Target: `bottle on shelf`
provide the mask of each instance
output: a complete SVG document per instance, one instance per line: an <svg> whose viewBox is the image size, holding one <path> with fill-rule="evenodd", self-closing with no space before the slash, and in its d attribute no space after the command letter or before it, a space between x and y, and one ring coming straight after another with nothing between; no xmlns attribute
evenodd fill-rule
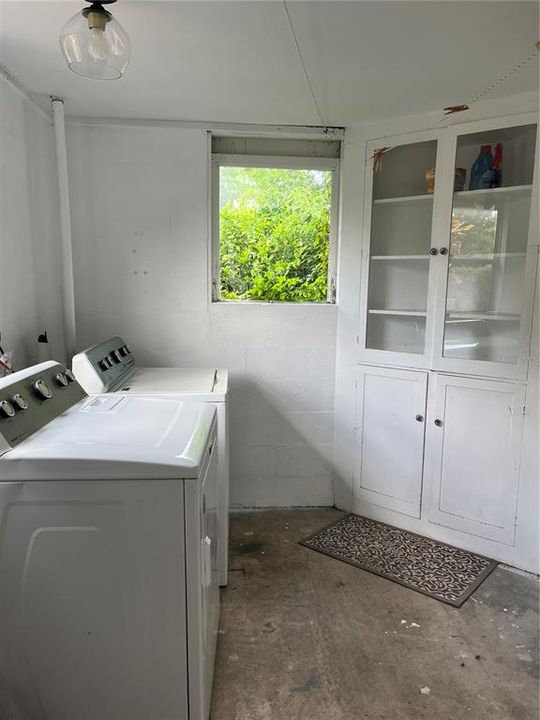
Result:
<svg viewBox="0 0 540 720"><path fill-rule="evenodd" d="M493 162L492 177L491 187L496 188L501 187L502 183L502 157L503 147L501 143L497 143L495 147L495 153Z"/></svg>
<svg viewBox="0 0 540 720"><path fill-rule="evenodd" d="M426 191L427 194L433 194L435 189L435 167L430 167L425 169Z"/></svg>
<svg viewBox="0 0 540 720"><path fill-rule="evenodd" d="M454 178L454 192L459 192L463 191L465 187L466 177L466 168L456 168Z"/></svg>
<svg viewBox="0 0 540 720"><path fill-rule="evenodd" d="M471 169L469 188L468 190L489 189L492 185L493 156L491 150L491 145L482 145L481 150Z"/></svg>

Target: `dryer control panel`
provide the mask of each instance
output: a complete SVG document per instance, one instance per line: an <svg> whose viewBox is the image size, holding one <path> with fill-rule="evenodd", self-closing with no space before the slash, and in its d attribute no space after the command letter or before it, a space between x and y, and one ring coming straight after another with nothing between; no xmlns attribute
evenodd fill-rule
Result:
<svg viewBox="0 0 540 720"><path fill-rule="evenodd" d="M132 351L121 337L116 336L89 348L74 356L72 363L73 371L78 381L86 391L91 394L104 393L115 390L126 381L135 369L135 361Z"/></svg>
<svg viewBox="0 0 540 720"><path fill-rule="evenodd" d="M87 396L71 371L57 362L49 361L17 372L0 379L0 455L14 447L53 420L75 404Z"/></svg>

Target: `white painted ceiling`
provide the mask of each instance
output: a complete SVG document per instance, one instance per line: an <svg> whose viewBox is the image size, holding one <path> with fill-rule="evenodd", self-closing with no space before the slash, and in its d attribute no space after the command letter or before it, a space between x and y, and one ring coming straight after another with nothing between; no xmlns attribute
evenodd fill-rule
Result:
<svg viewBox="0 0 540 720"><path fill-rule="evenodd" d="M68 70L59 51L58 34L65 21L87 4L80 0L0 0L0 62L21 84L33 93L64 96L69 115L256 123L320 124L304 78L283 5L279 0L242 2L231 1L121 0L110 8L133 40L132 62L122 80L98 81L78 77ZM349 126L372 120L433 110L466 102L533 51L538 32L538 4L534 2L481 0L477 1L315 1L288 2L304 57L326 124ZM537 89L538 62L533 61L488 96L494 98Z"/></svg>

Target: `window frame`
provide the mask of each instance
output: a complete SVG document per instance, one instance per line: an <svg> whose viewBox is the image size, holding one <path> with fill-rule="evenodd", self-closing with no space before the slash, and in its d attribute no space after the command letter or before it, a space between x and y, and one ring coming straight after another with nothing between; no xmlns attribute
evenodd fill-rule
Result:
<svg viewBox="0 0 540 720"><path fill-rule="evenodd" d="M315 305L336 304L336 283L338 240L339 184L340 158L263 155L229 154L211 153L211 231L210 235L211 251L211 290L210 297L211 303L254 304L274 304ZM303 301L287 301L248 299L244 300L224 299L220 297L221 286L220 279L220 242L219 233L220 167L252 167L274 169L323 170L332 172L332 187L331 191L329 245L326 301L317 302Z"/></svg>

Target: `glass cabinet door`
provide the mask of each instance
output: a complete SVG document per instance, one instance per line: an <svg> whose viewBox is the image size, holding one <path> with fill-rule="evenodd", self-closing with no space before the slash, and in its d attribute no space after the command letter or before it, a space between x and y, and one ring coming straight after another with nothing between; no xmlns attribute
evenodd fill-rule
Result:
<svg viewBox="0 0 540 720"><path fill-rule="evenodd" d="M423 355L425 351L428 282L430 254L437 141L432 140L394 147L382 155L380 169L374 169L367 310L366 348L370 349Z"/></svg>
<svg viewBox="0 0 540 720"><path fill-rule="evenodd" d="M525 271L536 136L536 125L527 125L458 136L457 144L444 328L443 356L449 358L507 363L516 363L520 354L521 320L526 294Z"/></svg>

